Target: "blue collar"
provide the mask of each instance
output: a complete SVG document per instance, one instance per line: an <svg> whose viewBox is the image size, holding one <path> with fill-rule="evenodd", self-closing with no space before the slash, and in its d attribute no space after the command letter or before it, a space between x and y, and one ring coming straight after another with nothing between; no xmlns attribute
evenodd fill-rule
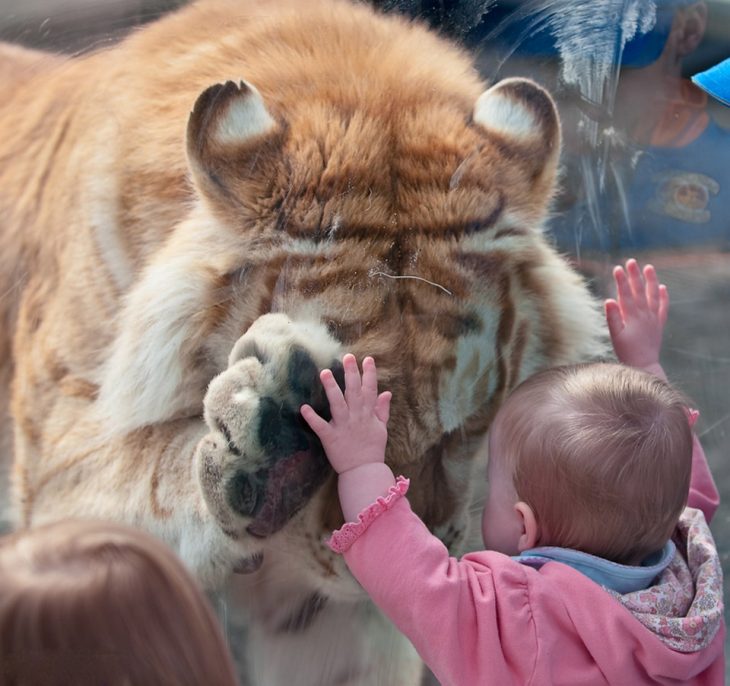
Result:
<svg viewBox="0 0 730 686"><path fill-rule="evenodd" d="M676 551L674 544L670 539L663 549L649 556L639 565L623 565L581 551L556 547L538 547L524 551L513 559L522 564L537 568L548 562L560 562L575 569L602 586L622 594L648 588L659 574L671 563Z"/></svg>

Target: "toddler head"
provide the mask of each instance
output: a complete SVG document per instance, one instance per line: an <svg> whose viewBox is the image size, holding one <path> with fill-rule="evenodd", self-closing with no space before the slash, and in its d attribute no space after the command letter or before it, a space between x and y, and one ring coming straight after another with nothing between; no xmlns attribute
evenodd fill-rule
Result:
<svg viewBox="0 0 730 686"><path fill-rule="evenodd" d="M648 373L618 364L588 364L553 368L530 377L513 391L498 413L490 431L489 492L483 518L483 531L486 547L510 554L536 546L557 546L581 550L619 563L634 564L665 546L687 501L691 468L692 436L684 397L664 381Z"/></svg>
<svg viewBox="0 0 730 686"><path fill-rule="evenodd" d="M235 686L233 666L220 627L206 599L180 561L162 543L140 531L116 524L88 521L65 521L20 532L0 539L0 683L32 686L154 684L215 684Z"/></svg>

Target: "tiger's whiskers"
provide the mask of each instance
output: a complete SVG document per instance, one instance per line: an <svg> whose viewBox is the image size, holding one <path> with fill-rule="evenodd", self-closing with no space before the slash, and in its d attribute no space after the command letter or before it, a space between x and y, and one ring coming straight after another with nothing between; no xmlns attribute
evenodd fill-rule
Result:
<svg viewBox="0 0 730 686"><path fill-rule="evenodd" d="M372 276L381 276L392 279L412 279L424 282L440 289L449 295L453 295L452 292L447 289L443 286L439 284L419 276L411 275L393 275L377 270L370 270L369 275Z"/></svg>

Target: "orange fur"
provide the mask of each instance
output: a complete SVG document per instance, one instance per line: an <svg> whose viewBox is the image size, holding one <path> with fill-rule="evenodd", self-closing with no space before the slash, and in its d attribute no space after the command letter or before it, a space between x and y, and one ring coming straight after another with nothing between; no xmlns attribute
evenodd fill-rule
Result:
<svg viewBox="0 0 730 686"><path fill-rule="evenodd" d="M197 478L193 467L213 434L201 419L206 385L228 367L228 356L236 341L260 316L271 311L324 323L341 350L376 356L384 385L394 392L388 460L412 479L413 506L456 551L464 543L476 449L505 393L527 374L546 365L576 361L601 351L601 320L582 282L547 244L539 231L553 193L559 146L558 122L550 98L533 85L517 81L492 91L487 121L474 106L485 87L468 56L421 27L339 0L200 0L129 37L112 49L69 60L4 47L0 52L0 86L11 95L0 110L0 127L13 133L0 141L0 413L4 412L11 374L15 456L13 493L19 525L27 525L71 515L103 516L137 523L169 540L208 584L226 576L235 560L270 544L246 537L245 528L226 508ZM274 540L300 551L313 588L324 582L349 583L341 562L322 546L321 535L338 521L331 483Z"/></svg>

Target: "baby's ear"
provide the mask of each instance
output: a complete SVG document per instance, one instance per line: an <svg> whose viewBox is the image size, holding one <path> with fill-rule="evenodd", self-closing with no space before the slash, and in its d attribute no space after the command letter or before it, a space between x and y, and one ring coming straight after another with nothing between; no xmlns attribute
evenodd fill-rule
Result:
<svg viewBox="0 0 730 686"><path fill-rule="evenodd" d="M237 83L229 82L212 85L199 95L188 120L187 133L187 150L189 165L196 184L204 195L227 202L243 201L253 190L251 184L266 176L280 156L284 133L284 126L270 114L261 95L254 86L244 81Z"/></svg>
<svg viewBox="0 0 730 686"><path fill-rule="evenodd" d="M528 172L535 182L544 181L553 182L559 158L561 139L559 119L556 107L552 98L542 87L530 80L519 78L510 78L499 82L487 90L476 100L472 119L502 151Z"/></svg>
<svg viewBox="0 0 730 686"><path fill-rule="evenodd" d="M522 527L522 532L518 540L518 551L522 552L536 547L540 539L540 528L537 519L533 510L528 504L523 501L519 501L513 506L516 512L521 521Z"/></svg>

